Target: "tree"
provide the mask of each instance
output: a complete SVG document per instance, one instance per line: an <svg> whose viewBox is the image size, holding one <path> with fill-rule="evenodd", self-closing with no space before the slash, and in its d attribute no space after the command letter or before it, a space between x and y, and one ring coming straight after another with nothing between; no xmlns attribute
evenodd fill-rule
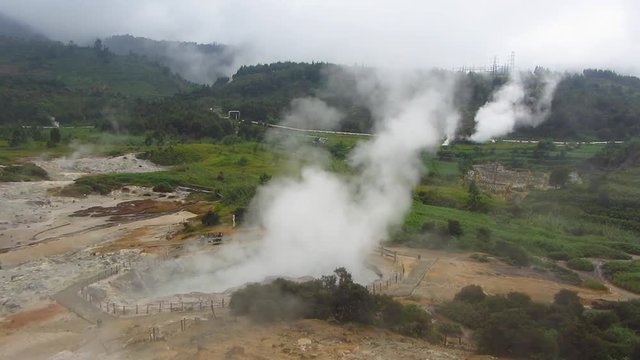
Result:
<svg viewBox="0 0 640 360"><path fill-rule="evenodd" d="M162 182L154 186L152 190L155 192L164 193L168 193L173 192L174 188L169 183L165 182Z"/></svg>
<svg viewBox="0 0 640 360"><path fill-rule="evenodd" d="M477 229L477 231L476 235L477 239L483 242L487 242L491 240L491 230L485 227L481 227Z"/></svg>
<svg viewBox="0 0 640 360"><path fill-rule="evenodd" d="M448 220L448 227L447 227L449 235L459 238L463 234L463 230L461 225L459 221L455 220Z"/></svg>
<svg viewBox="0 0 640 360"><path fill-rule="evenodd" d="M13 129L11 137L9 141L9 145L12 147L16 147L23 144L27 142L27 135L24 130L24 129L20 127Z"/></svg>
<svg viewBox="0 0 640 360"><path fill-rule="evenodd" d="M552 170L550 174L549 181L549 185L557 188L561 188L565 186L569 179L570 171L567 167L559 167Z"/></svg>
<svg viewBox="0 0 640 360"><path fill-rule="evenodd" d="M98 53L102 51L103 49L103 44L101 39L97 38L94 43L94 46L93 46L96 53Z"/></svg>
<svg viewBox="0 0 640 360"><path fill-rule="evenodd" d="M548 139L544 140L542 140L538 142L534 151L533 155L537 158L547 158L550 152L556 149L556 147L552 140Z"/></svg>
<svg viewBox="0 0 640 360"><path fill-rule="evenodd" d="M523 308L512 308L490 314L485 324L477 331L476 336L479 350L483 353L488 353L501 356L521 358L538 358L553 359L557 357L558 346L556 341L551 333L546 331L536 323Z"/></svg>
<svg viewBox="0 0 640 360"><path fill-rule="evenodd" d="M479 285L467 285L460 290L454 297L454 300L472 303L477 303L482 301L487 297L483 290Z"/></svg>
<svg viewBox="0 0 640 360"><path fill-rule="evenodd" d="M353 282L351 274L346 271L346 269L341 267L334 271L337 276L338 282L334 292L334 315L336 320L342 322L348 322L352 321L362 323L372 323L374 319L373 316L375 312L375 303L366 288Z"/></svg>
<svg viewBox="0 0 640 360"><path fill-rule="evenodd" d="M445 323L440 323L438 326L438 332L439 332L444 336L443 343L445 345L447 345L447 338L450 336L458 337L458 340L460 344L461 342L462 330L460 326L460 325L453 323L447 322Z"/></svg>
<svg viewBox="0 0 640 360"><path fill-rule="evenodd" d="M482 200L480 191L474 179L469 183L468 191L467 206L469 210L474 211L482 211L486 210L486 206Z"/></svg>
<svg viewBox="0 0 640 360"><path fill-rule="evenodd" d="M215 225L219 223L219 215L210 209L202 218L202 223L206 226L211 226Z"/></svg>
<svg viewBox="0 0 640 360"><path fill-rule="evenodd" d="M54 146L60 143L61 139L61 137L60 130L57 128L52 128L50 132L50 138L49 140Z"/></svg>
<svg viewBox="0 0 640 360"><path fill-rule="evenodd" d="M561 289L558 293L554 295L554 300L553 304L560 307L564 308L570 311L570 313L577 315L581 315L584 310L584 308L576 292L565 289Z"/></svg>

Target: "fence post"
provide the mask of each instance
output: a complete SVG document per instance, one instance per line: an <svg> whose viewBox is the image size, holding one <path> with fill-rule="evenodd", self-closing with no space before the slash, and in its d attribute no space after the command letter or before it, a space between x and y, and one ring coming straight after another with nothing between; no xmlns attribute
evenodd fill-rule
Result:
<svg viewBox="0 0 640 360"><path fill-rule="evenodd" d="M162 312L162 300L159 304L159 312Z"/></svg>
<svg viewBox="0 0 640 360"><path fill-rule="evenodd" d="M393 253L394 259L394 263L397 262L397 251L394 251Z"/></svg>
<svg viewBox="0 0 640 360"><path fill-rule="evenodd" d="M226 299L222 298L222 308L226 307L225 306L225 300Z"/></svg>
<svg viewBox="0 0 640 360"><path fill-rule="evenodd" d="M138 311L138 304L136 304L136 314L137 316L139 312Z"/></svg>
<svg viewBox="0 0 640 360"><path fill-rule="evenodd" d="M199 310L202 311L202 301L200 300L199 306Z"/></svg>
<svg viewBox="0 0 640 360"><path fill-rule="evenodd" d="M211 300L211 305L210 303L212 314L214 319L216 319L216 317L214 309L213 300Z"/></svg>
<svg viewBox="0 0 640 360"><path fill-rule="evenodd" d="M181 301L181 311L184 312L184 302Z"/></svg>
<svg viewBox="0 0 640 360"><path fill-rule="evenodd" d="M124 304L122 307L122 314L124 315L126 311L125 306Z"/></svg>

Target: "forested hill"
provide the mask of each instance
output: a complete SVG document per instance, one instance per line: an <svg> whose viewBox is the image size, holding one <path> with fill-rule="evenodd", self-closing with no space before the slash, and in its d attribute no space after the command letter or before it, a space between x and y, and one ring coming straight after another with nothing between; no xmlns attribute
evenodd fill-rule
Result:
<svg viewBox="0 0 640 360"><path fill-rule="evenodd" d="M0 36L0 118L0 124L29 123L42 123L51 115L66 123L90 122L96 118L95 113L99 113L114 102L123 102L128 98L154 98L174 95L191 89L191 84L174 74L167 68L137 56L120 56L111 52L99 43L92 47L81 47L72 43L66 44L40 39L24 39Z"/></svg>
<svg viewBox="0 0 640 360"><path fill-rule="evenodd" d="M584 70L581 74L567 74L557 88L550 115L547 121L537 128L521 128L510 136L532 138L551 138L573 140L621 140L640 135L640 79L630 76L623 76L606 70ZM291 99L302 96L319 95L330 104L339 108L347 114L347 119L342 125L342 130L364 132L371 130L372 119L368 111L344 98L338 98L319 91L325 84L327 70L335 65L320 63L311 64L286 62L272 64L241 67L230 82L201 89L198 93L215 97L227 109L240 109L246 119L276 121ZM507 79L503 77L472 74L459 74L459 85L458 104L463 117L459 135L473 133L475 113Z"/></svg>
<svg viewBox="0 0 640 360"><path fill-rule="evenodd" d="M33 39L46 40L45 36L41 34L36 30L27 25L4 14L0 12L0 36L4 36L17 38L28 39Z"/></svg>
<svg viewBox="0 0 640 360"><path fill-rule="evenodd" d="M134 54L139 55L168 67L171 71L192 82L203 84L213 84L218 77L222 77L235 71L234 64L238 49L226 45L214 43L208 44L199 44L191 42L161 41L129 35L119 35L108 37L103 40L104 45L117 55L125 55Z"/></svg>
<svg viewBox="0 0 640 360"><path fill-rule="evenodd" d="M45 124L52 115L63 124L96 124L107 130L110 123L125 124L129 132L159 131L186 136L223 136L229 132L228 124L221 122L205 134L198 134L198 129L207 128L206 119L212 117L210 108L219 108L218 114L231 110L240 110L245 120L278 122L293 98L316 96L347 114L339 130L358 132L371 132L373 121L370 112L354 100L353 93L343 89L355 89L353 74L339 66L331 64L283 62L240 67L231 79L220 76L212 85L197 86L184 80L170 69L141 55L117 55L99 40L89 48L43 40L0 37L0 118L0 125ZM549 119L539 127L519 129L508 137L567 139L572 140L623 140L640 135L640 79L601 70L586 70L581 73L565 76L558 86ZM458 73L458 92L455 99L463 118L458 134L462 138L474 131L474 114L507 79L503 76ZM341 83L342 93L326 91L328 72ZM130 47L142 40L138 38L123 37L131 41ZM220 48L212 47L201 51L216 53ZM160 123L172 125L158 128Z"/></svg>
<svg viewBox="0 0 640 360"><path fill-rule="evenodd" d="M548 120L535 129L521 129L517 134L526 137L543 137L612 140L621 140L640 135L640 79L636 77L619 75L611 71L595 70L584 70L582 74L571 75L564 78L558 86L552 106L552 111Z"/></svg>

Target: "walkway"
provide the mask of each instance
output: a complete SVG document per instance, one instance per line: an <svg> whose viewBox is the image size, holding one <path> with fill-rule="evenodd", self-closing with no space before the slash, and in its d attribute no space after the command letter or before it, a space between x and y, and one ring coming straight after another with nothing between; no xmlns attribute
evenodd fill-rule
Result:
<svg viewBox="0 0 640 360"><path fill-rule="evenodd" d="M384 294L394 297L403 297L410 296L425 276L427 271L435 264L438 258L432 258L428 259L420 259L409 275L402 280L402 282L397 285L384 290L383 291Z"/></svg>

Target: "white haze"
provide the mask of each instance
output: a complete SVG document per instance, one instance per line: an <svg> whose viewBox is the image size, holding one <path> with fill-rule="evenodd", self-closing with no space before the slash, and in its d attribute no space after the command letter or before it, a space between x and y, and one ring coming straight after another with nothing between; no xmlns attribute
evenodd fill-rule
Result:
<svg viewBox="0 0 640 360"><path fill-rule="evenodd" d="M344 114L340 111L328 105L322 100L310 97L304 98L296 98L291 101L289 109L280 123L281 125L305 129L332 130L336 128L341 120L344 118Z"/></svg>
<svg viewBox="0 0 640 360"><path fill-rule="evenodd" d="M476 131L469 139L476 142L484 142L493 138L505 135L511 132L518 126L536 126L543 122L548 116L556 87L561 77L555 74L542 75L542 85L539 98L530 101L521 75L514 73L506 84L493 94L492 100L481 107L475 115Z"/></svg>
<svg viewBox="0 0 640 360"><path fill-rule="evenodd" d="M516 65L523 69L541 66L557 70L580 70L586 67L607 67L626 73L640 74L640 47L636 45L640 30L640 3L636 0L537 0L434 1L414 0L389 1L379 0L259 0L219 0L213 1L191 0L113 0L107 1L85 0L1 0L0 11L27 23L56 40L90 43L96 38L126 33L161 40L195 41L202 43L216 42L239 47L250 45L255 51L250 63L282 60L309 61L327 61L336 63L409 68L450 68L464 65L489 66L496 55L503 62L511 51L516 51Z"/></svg>
<svg viewBox="0 0 640 360"><path fill-rule="evenodd" d="M356 146L348 161L356 171L354 175L341 175L329 171L319 164L306 165L297 175L274 179L265 186L261 187L252 203L249 227L262 229L258 243L242 243L224 247L214 256L201 254L179 261L179 274L174 274L174 281L165 282L157 292L161 294L197 291L220 291L250 282L260 281L272 276L302 277L330 274L335 268L345 266L359 282L372 281L374 274L365 267L365 259L379 241L387 239L391 227L401 224L412 202L412 192L424 170L420 158L423 151L433 151L451 129L455 129L459 117L453 105L454 79L449 76L413 73L408 76L390 77L377 71L357 76L361 96L372 99L372 110L378 120L375 137ZM312 117L316 115L319 102L306 100L297 102L295 114ZM380 93L387 94L380 102ZM369 90L376 88L377 94Z"/></svg>

